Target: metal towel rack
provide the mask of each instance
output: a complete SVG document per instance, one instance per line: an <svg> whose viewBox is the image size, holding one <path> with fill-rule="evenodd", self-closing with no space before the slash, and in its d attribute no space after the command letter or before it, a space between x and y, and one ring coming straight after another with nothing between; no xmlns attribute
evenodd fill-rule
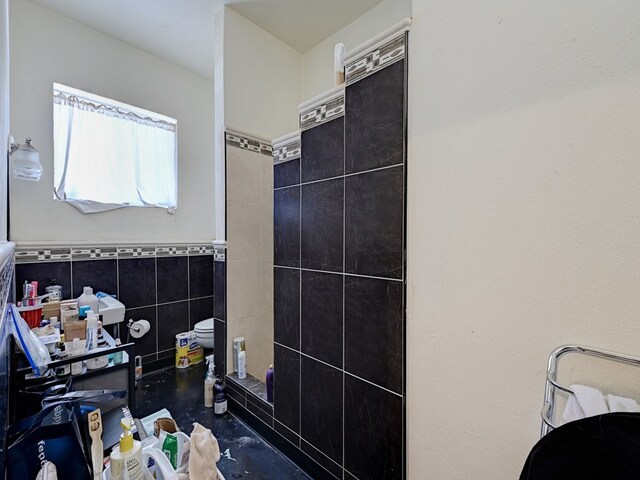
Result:
<svg viewBox="0 0 640 480"><path fill-rule="evenodd" d="M542 420L541 433L541 438L557 426L552 424L554 407L555 393L556 389L572 394L573 393L569 388L558 383L556 377L559 358L565 354L570 353L577 353L631 365L636 366L640 366L640 357L612 352L578 345L565 345L557 348L549 355L546 380L544 403L541 413Z"/></svg>

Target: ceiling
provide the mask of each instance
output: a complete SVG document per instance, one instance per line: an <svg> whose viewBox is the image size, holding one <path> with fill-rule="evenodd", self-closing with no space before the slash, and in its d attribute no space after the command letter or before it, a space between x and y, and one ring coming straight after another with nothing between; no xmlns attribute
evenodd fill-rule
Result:
<svg viewBox="0 0 640 480"><path fill-rule="evenodd" d="M32 0L37 3L109 35L212 79L214 70L214 41L213 21L214 13L221 5L226 4L262 28L300 52L304 53L372 8L383 0L134 0Z"/></svg>

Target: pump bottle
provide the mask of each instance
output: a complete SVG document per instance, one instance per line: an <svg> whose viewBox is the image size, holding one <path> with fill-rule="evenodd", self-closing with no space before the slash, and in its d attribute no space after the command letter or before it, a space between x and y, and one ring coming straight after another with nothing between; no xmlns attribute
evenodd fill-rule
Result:
<svg viewBox="0 0 640 480"><path fill-rule="evenodd" d="M114 447L111 454L111 476L112 480L144 480L144 476L142 462L142 449L141 442L134 439L131 432L132 424L131 419L126 417L121 420L121 426L123 429L118 446Z"/></svg>
<svg viewBox="0 0 640 480"><path fill-rule="evenodd" d="M204 406L210 408L214 406L214 397L215 375L214 371L215 367L214 362L214 355L210 355L206 357L206 361L208 366L208 370L205 378L204 385Z"/></svg>

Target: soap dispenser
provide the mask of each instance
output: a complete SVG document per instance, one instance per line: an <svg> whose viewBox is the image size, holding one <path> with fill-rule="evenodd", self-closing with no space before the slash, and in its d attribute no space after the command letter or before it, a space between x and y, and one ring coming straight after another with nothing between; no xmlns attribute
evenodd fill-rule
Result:
<svg viewBox="0 0 640 480"><path fill-rule="evenodd" d="M111 466L111 480L144 480L144 476L142 462L142 449L141 442L134 439L131 432L132 424L132 419L124 417L121 421L120 425L124 431L120 437L119 444L113 448L110 458Z"/></svg>

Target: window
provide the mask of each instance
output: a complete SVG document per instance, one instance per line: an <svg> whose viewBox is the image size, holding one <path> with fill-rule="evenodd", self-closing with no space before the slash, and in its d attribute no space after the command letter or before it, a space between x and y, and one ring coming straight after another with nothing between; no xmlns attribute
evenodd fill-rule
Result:
<svg viewBox="0 0 640 480"><path fill-rule="evenodd" d="M177 205L177 148L176 133L177 123L175 119L55 83L53 89L54 133L54 199L68 202L84 213L94 213L128 206L149 207L162 207L173 213Z"/></svg>

